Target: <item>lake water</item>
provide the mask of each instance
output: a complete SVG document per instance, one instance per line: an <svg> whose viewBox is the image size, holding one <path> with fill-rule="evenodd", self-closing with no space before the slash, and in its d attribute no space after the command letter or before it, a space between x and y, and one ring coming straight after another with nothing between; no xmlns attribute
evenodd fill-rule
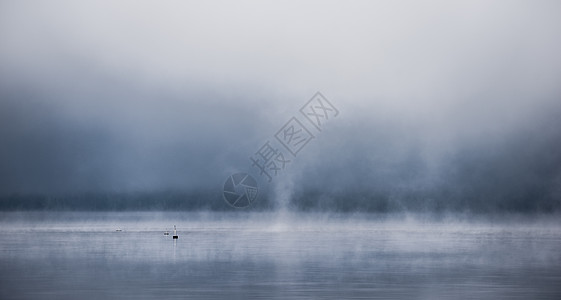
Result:
<svg viewBox="0 0 561 300"><path fill-rule="evenodd" d="M556 218L512 218L496 220L448 217L436 219L421 216L345 215L270 213L162 213L158 212L112 213L0 213L0 299L112 299L117 298L144 299L251 299L255 298L302 299L561 299L561 224ZM162 234L166 230L172 230L174 223L178 228L178 241Z"/></svg>

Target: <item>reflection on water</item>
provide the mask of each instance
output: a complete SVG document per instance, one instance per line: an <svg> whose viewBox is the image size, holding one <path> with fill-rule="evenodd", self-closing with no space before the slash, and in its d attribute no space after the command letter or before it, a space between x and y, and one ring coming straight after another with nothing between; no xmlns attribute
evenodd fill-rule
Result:
<svg viewBox="0 0 561 300"><path fill-rule="evenodd" d="M470 299L561 299L561 227L558 222L512 221L489 222L439 221L425 221L400 218L380 220L375 216L332 216L310 215L277 216L272 214L116 213L2 213L0 217L0 271L1 299L199 298L220 299L274 298L278 299L315 297L338 299L346 298L421 299L455 298ZM178 227L179 240L164 235L175 223Z"/></svg>

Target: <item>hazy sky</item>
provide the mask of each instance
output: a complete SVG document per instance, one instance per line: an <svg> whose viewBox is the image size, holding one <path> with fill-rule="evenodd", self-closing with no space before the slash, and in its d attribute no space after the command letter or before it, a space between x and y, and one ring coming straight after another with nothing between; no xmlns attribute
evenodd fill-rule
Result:
<svg viewBox="0 0 561 300"><path fill-rule="evenodd" d="M237 170L250 170L249 156L274 134L317 91L321 91L341 112L332 121L273 184L278 193L307 188L341 190L358 188L408 191L454 185L475 186L485 193L517 186L537 190L552 197L561 197L561 135L558 130L561 102L561 1L276 1L0 1L0 194L139 191L220 187L226 177Z"/></svg>

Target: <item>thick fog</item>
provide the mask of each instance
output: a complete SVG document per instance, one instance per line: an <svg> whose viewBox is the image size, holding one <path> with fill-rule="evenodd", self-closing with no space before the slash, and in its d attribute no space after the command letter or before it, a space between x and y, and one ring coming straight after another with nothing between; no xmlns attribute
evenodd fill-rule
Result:
<svg viewBox="0 0 561 300"><path fill-rule="evenodd" d="M259 178L259 172L248 159L293 116L305 120L298 110L319 90L341 113L328 121L311 142L270 182L260 177L260 197L255 207L353 211L441 210L549 212L561 209L561 28L561 2L543 1L265 1L119 1L115 3L92 1L1 1L0 6L0 191L5 207L15 207L27 197L63 197L101 201L99 195L125 195L134 208L154 206L166 194L182 207L229 208L221 195L225 179L234 172L249 172ZM96 208L112 205L104 197Z"/></svg>

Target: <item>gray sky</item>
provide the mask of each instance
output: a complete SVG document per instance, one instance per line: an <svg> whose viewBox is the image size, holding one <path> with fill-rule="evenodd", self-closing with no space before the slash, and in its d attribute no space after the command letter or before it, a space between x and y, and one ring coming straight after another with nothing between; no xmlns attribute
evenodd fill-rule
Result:
<svg viewBox="0 0 561 300"><path fill-rule="evenodd" d="M560 181L560 134L554 130L561 108L561 5L560 1L340 1L117 1L1 1L0 10L0 193L59 193L93 191L145 191L219 186L232 171L250 169L248 157L278 130L316 91L320 91L342 112L297 159L276 183L276 190L296 190L328 184L330 189L387 188L410 191L443 186L465 182L465 176L517 177L495 186L498 190L539 180L548 182L540 188L546 193L558 193ZM467 166L481 164L494 171L471 171Z"/></svg>

